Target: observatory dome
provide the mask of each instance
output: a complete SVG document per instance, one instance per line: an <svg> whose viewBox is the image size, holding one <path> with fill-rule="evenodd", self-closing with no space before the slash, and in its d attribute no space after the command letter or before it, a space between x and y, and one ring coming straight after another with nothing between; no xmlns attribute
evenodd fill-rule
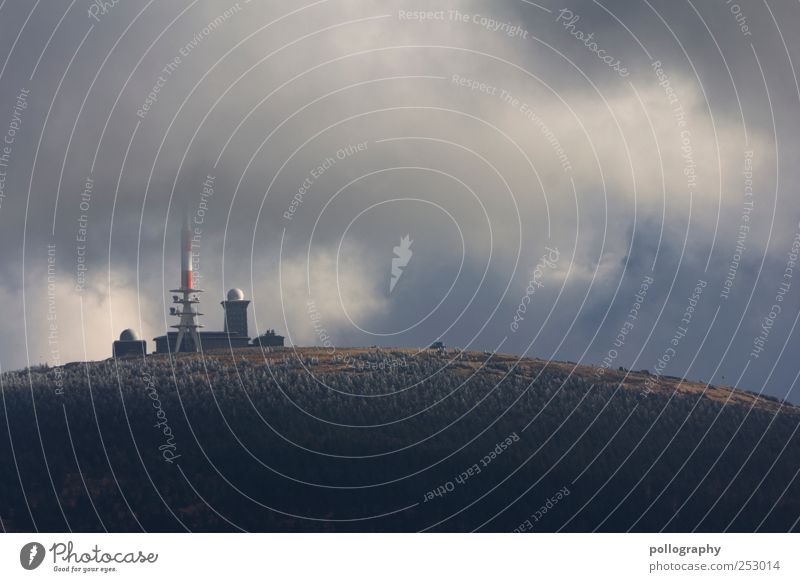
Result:
<svg viewBox="0 0 800 582"><path fill-rule="evenodd" d="M239 301L244 300L244 292L240 289L234 288L229 290L227 294L227 301Z"/></svg>
<svg viewBox="0 0 800 582"><path fill-rule="evenodd" d="M130 329L125 329L120 335L120 341L139 341L138 336L134 330Z"/></svg>

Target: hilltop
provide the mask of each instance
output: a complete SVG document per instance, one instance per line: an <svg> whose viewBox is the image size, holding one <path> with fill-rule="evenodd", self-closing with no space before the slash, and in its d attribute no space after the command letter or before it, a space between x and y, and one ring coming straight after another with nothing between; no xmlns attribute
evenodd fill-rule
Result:
<svg viewBox="0 0 800 582"><path fill-rule="evenodd" d="M535 358L526 358L508 354L448 349L439 351L404 348L338 348L332 353L328 348L307 347L261 349L218 350L204 356L199 354L181 354L179 358L202 363L205 358L230 365L245 361L250 365L295 363L308 367L309 372L323 374L342 372L359 375L398 368L405 362L412 362L414 358L435 358L446 365L449 373L468 376L478 371L500 378L509 373L524 377L533 378L547 370L568 376L572 375L605 384L617 384L619 388L644 394L650 392L662 395L698 395L730 405L737 404L775 413L780 410L787 414L800 414L800 406L766 395L722 385L714 385L690 379L651 374L648 370L636 371L622 368L610 369L580 364ZM147 358L167 363L170 357L163 355L152 355Z"/></svg>
<svg viewBox="0 0 800 582"><path fill-rule="evenodd" d="M417 531L594 531L740 531L797 529L800 506L799 408L745 391L649 374L479 352L362 348L354 349L286 348L268 352L255 349L79 364L3 374L0 425L0 518L6 530L89 531Z"/></svg>

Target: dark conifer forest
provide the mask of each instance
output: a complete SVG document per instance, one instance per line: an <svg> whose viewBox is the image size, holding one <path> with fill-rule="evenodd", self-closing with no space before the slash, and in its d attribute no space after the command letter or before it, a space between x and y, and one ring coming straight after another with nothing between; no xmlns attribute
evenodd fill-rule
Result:
<svg viewBox="0 0 800 582"><path fill-rule="evenodd" d="M259 350L169 358L157 357L42 368L3 374L0 429L0 518L5 531L475 531L797 531L800 514L800 408L746 392L619 369L600 374L596 368L478 353L351 350L332 355L319 349L263 353Z"/></svg>

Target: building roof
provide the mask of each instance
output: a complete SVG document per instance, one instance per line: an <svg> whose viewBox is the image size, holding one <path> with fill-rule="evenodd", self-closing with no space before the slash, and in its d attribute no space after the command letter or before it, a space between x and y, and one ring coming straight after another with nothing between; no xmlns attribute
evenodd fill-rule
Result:
<svg viewBox="0 0 800 582"><path fill-rule="evenodd" d="M245 296L243 291L238 288L232 288L227 293L227 301L240 301L244 300Z"/></svg>
<svg viewBox="0 0 800 582"><path fill-rule="evenodd" d="M130 329L126 329L120 334L119 341L139 341L138 334L134 330Z"/></svg>

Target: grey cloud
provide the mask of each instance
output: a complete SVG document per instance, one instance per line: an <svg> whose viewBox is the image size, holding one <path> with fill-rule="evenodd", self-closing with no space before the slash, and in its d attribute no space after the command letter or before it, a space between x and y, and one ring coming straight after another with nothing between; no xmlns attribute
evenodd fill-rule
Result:
<svg viewBox="0 0 800 582"><path fill-rule="evenodd" d="M650 367L669 340L696 280L710 281L697 321L669 372L683 375L718 306L741 219L744 151L755 150L756 197L751 229L735 286L689 375L717 382L737 378L780 281L800 214L796 201L797 89L786 52L768 11L763 6L743 6L751 34L744 36L724 3L695 5L715 36L713 40L689 4L608 2L541 3L550 13L524 2L447 2L432 7L403 1L326 3L304 10L286 1L245 4L208 28L233 2L152 3L131 26L146 2L121 2L95 23L80 3L66 16L30 81L31 71L63 11L37 7L14 49L0 83L0 132L5 133L20 87L32 90L7 178L7 195L0 210L0 294L12 313L23 313L23 283L28 337L18 317L0 329L0 361L5 370L50 358L45 335L46 245L56 244L62 357L107 358L116 331L137 326L150 338L167 325L165 293L177 280L177 230L184 205L196 210L205 177L214 175L215 189L203 220L200 260L208 327L222 325L218 302L227 287L243 287L254 299L253 314L261 329L277 327L304 343L316 340L307 313L307 272L330 333L338 344L424 345L446 331L446 343L522 353L540 329L532 354L599 362L657 252L656 282L636 337L643 350L634 367ZM646 54L609 12L615 14L663 65L687 112L701 187L688 196L678 127ZM560 248L563 258L533 302L521 332L507 329L546 244ZM471 19L416 22L398 19L398 10L440 10L491 17L498 25L520 25L531 37L508 36ZM579 27L631 71L622 79L554 19L562 7L579 14ZM84 299L85 354L75 293L78 218L87 213L89 291ZM757 390L770 373L764 361L776 358L797 312L787 308L769 341L768 354L754 364L742 383ZM415 255L395 296L386 289L393 248L406 233L415 238ZM30 9L29 3L8 1L0 13L0 56L6 56ZM311 184L291 221L283 216L312 169L349 144L369 142L366 151L338 160ZM792 31L798 24L797 9L770 3L794 62L800 59ZM784 356L767 382L769 393L784 396L796 371ZM377 337L354 328L347 313L365 330L401 330L422 319L444 298L440 309L406 334ZM387 203L393 198L419 198L449 211L464 236L464 266L456 279L462 255L459 232L447 213L428 203ZM80 194L90 173L95 185L88 211L82 212ZM453 82L453 74L487 84L473 92ZM335 256L346 227L360 212L377 203L348 230L338 265ZM55 96L61 76L91 24L91 31ZM640 345L622 352L618 365L633 365ZM572 168L565 173L556 150L561 146ZM743 322L728 354L722 355L740 318ZM137 117L154 87L158 97ZM259 32L265 24L296 9L279 23ZM59 197L54 237L51 233L56 193ZM330 196L353 181L329 206ZM309 256L307 244L319 216ZM750 41L764 71L766 89Z"/></svg>

